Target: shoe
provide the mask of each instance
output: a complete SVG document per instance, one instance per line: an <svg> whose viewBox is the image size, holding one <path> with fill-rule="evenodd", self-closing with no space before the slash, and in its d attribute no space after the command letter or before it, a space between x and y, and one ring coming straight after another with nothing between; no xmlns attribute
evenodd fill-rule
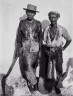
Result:
<svg viewBox="0 0 73 96"><path fill-rule="evenodd" d="M35 86L28 86L30 92L33 92L38 90L37 85L33 85Z"/></svg>

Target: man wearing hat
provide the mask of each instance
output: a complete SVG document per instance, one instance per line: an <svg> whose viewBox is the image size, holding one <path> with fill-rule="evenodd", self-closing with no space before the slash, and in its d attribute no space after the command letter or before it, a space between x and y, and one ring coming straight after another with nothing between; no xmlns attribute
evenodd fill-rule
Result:
<svg viewBox="0 0 73 96"><path fill-rule="evenodd" d="M16 56L19 56L19 60L20 70L23 77L28 82L28 86L29 88L32 87L32 89L35 89L37 85L37 79L35 74L35 70L37 66L39 54L39 49L40 49L39 47L41 43L41 39L42 29L41 22L35 19L34 18L34 17L38 11L37 12L37 7L33 5L29 4L28 3L27 8L23 8L26 12L27 18L25 20L21 20L19 24L17 37L16 38L17 47L16 50Z"/></svg>
<svg viewBox="0 0 73 96"><path fill-rule="evenodd" d="M55 79L54 74L54 68L55 66L57 76L56 79L56 81L54 87L56 93L59 94L61 93L61 91L59 87L60 87L59 84L60 82L59 81L61 76L62 81L66 75L67 74L63 74L62 63L63 65L62 51L63 51L68 47L71 42L71 40L72 40L70 36L65 28L57 24L57 22L60 17L60 13L59 13L55 11L50 11L48 14L49 19L51 23L46 29L45 27L44 33L43 46L40 48L42 48L41 53L42 53L41 58L45 58L43 59L41 59L40 67L40 75L42 78ZM63 38L67 41L65 42L67 43L63 44L63 41L62 37ZM50 62L48 63L48 67L45 67L46 66L46 62ZM52 72L52 74L50 74L50 73L50 68ZM43 51L44 49L45 51L45 52ZM41 66L42 66L43 66L42 69ZM48 90L50 89L48 88L47 88ZM47 73L46 71L47 69ZM51 66L53 67L50 67Z"/></svg>

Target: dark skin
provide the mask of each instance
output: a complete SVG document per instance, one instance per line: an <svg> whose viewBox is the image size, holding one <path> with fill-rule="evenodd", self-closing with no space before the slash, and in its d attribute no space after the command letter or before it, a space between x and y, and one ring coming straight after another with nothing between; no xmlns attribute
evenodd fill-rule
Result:
<svg viewBox="0 0 73 96"><path fill-rule="evenodd" d="M55 14L51 14L49 17L49 19L51 23L52 26L56 28L57 26L57 21L59 17ZM64 51L68 46L71 42L71 40L67 40L69 41L66 41L65 45L62 47L62 51Z"/></svg>
<svg viewBox="0 0 73 96"><path fill-rule="evenodd" d="M27 14L27 18L30 22L31 21L33 20L35 15L36 15L36 12L32 11L28 11L27 9L26 14Z"/></svg>

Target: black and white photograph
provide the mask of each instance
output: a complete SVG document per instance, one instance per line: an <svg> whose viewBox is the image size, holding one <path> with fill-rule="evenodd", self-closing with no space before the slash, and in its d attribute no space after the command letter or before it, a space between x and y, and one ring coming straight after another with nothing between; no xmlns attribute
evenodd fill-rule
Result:
<svg viewBox="0 0 73 96"><path fill-rule="evenodd" d="M73 5L73 0L0 0L0 96L73 96L73 46Z"/></svg>

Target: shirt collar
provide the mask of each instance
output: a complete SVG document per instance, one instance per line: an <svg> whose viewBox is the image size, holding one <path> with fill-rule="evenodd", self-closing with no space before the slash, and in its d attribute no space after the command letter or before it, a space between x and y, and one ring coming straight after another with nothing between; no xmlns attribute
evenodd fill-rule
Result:
<svg viewBox="0 0 73 96"><path fill-rule="evenodd" d="M57 30L59 30L60 25L58 23L57 26ZM51 26L51 23L48 28L49 30Z"/></svg>
<svg viewBox="0 0 73 96"><path fill-rule="evenodd" d="M57 28L59 28L59 24L57 24ZM48 26L51 27L51 24Z"/></svg>

